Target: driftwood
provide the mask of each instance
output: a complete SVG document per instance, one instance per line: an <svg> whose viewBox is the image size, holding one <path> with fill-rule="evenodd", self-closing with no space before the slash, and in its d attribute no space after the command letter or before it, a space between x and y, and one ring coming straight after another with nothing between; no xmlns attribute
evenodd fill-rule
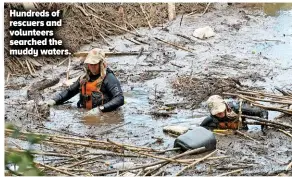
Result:
<svg viewBox="0 0 292 177"><path fill-rule="evenodd" d="M32 84L30 86L28 90L30 92L40 91L45 89L46 88L56 85L58 82L59 84L60 78L54 78L52 79L43 79Z"/></svg>
<svg viewBox="0 0 292 177"><path fill-rule="evenodd" d="M186 170L192 167L202 161L208 158L217 152L217 150L216 150L211 153L202 158L197 160L191 164L185 167L176 174L175 176L179 176L180 175Z"/></svg>
<svg viewBox="0 0 292 177"><path fill-rule="evenodd" d="M95 173L94 174L95 176L99 176L101 175L117 173L118 171L121 172L135 170L144 168L153 166L161 164L167 162L166 160L161 160L163 161L160 161L144 165L138 166L132 168L119 170L103 171ZM200 148L185 152L185 153L178 155L173 158L174 159L181 157L185 155L189 155L191 154L200 152L205 149L204 147L202 148Z"/></svg>

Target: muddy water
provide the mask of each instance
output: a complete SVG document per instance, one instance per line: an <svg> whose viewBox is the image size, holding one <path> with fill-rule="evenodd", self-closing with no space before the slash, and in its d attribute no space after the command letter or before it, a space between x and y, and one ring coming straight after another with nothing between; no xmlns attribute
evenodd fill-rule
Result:
<svg viewBox="0 0 292 177"><path fill-rule="evenodd" d="M291 76L292 72L292 52L291 48L292 30L292 11L288 10L282 11L277 10L273 14L268 6L263 6L267 9L257 11L245 9L238 9L232 6L216 10L205 14L201 17L197 15L185 16L180 26L180 17L168 24L164 24L168 31L164 31L159 27L149 30L145 28L138 29L139 33L146 36L142 40L150 44L137 45L119 36L111 37L110 41L117 51L138 51L142 47L152 54L139 57L133 56L111 57L107 60L110 67L117 72L124 71L117 75L122 83L126 104L118 110L111 113L106 113L96 116L84 117L85 110L77 109L78 96L73 97L68 104L52 107L50 118L41 122L46 128L64 131L87 136L95 136L99 139L110 138L118 142L160 148L171 148L175 138L163 133L162 127L169 125L179 125L191 128L197 127L208 114L204 106L195 110L175 108L169 117L155 117L151 112L159 110L163 104L176 103L184 103L184 98L176 96L171 86L171 82L175 80L178 75L188 75L199 76L203 75L216 76L248 77L242 82L251 86L263 87L270 91L276 86L281 87L291 88L292 84ZM235 156L235 160L239 161L244 157L254 156L254 161L260 165L245 174L260 174L266 161L275 169L280 169L284 167L264 157L279 158L288 161L287 154L291 156L291 151L284 153L278 153L277 148L285 147L289 144L286 138L279 133L280 139L274 136L274 132L270 131L269 141L263 140L260 150L256 150L257 145L238 136L218 137L218 147L229 155L240 154ZM204 41L193 38L192 34L195 29L207 25L211 26L216 32L216 36ZM193 50L193 53L182 51L149 38L158 37ZM14 99L24 100L24 92L15 95L15 91L6 90L4 95L9 95ZM7 106L7 121L17 122L16 115L12 114L13 106ZM262 140L260 132L256 130L260 127L252 126L249 135ZM52 90L46 90L44 95L48 100L56 91L60 91L61 87L57 87ZM57 76L62 72L66 70L66 66L53 69L50 74ZM175 35L177 33L191 37L194 41L189 41ZM37 127L34 121L24 122L29 128ZM16 78L15 82L31 83L34 79L25 80ZM195 174L204 174L205 165L196 170ZM278 112L270 112L270 120L277 116ZM95 46L107 49L104 44L95 43ZM101 135L101 132L111 129L111 133ZM163 143L158 143L155 138L163 138ZM259 75L262 79L254 79L253 75ZM93 47L88 45L83 48L88 50ZM183 67L178 67L170 63L175 63ZM268 168L264 168L264 172L270 171ZM229 147L231 141L235 145ZM162 70L157 73L152 70ZM169 171L179 171L175 168ZM111 128L120 125L120 127L113 129ZM40 132L47 131L39 128ZM42 70L49 70L49 66ZM210 174L220 173L214 171ZM263 12L269 12L268 16ZM132 37L128 33L126 37ZM247 149L241 150L243 146ZM263 154L262 150L268 152ZM55 133L53 130L48 132ZM62 78L62 82L66 79Z"/></svg>

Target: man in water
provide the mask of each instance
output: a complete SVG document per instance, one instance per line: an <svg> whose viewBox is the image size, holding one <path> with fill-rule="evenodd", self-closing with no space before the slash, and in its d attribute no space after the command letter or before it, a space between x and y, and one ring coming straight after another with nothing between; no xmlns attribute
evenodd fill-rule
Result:
<svg viewBox="0 0 292 177"><path fill-rule="evenodd" d="M114 75L113 71L108 68L104 60L106 54L99 49L92 49L88 54L84 62L85 66L86 74L78 79L75 83L65 90L58 94L52 99L46 102L49 106L61 104L68 100L80 92L80 99L77 104L77 107L81 108L85 108L89 110L96 107L102 112L107 112L112 111L116 109L124 104L124 98L122 90L120 84L119 80Z"/></svg>
<svg viewBox="0 0 292 177"><path fill-rule="evenodd" d="M211 115L204 119L200 126L213 130L214 129L238 129L240 123L238 118L239 108L239 101L233 100L229 102L225 102L223 98L221 96L217 95L213 95L212 97L211 95L207 101L208 108ZM257 116L264 119L268 119L268 111L259 108L253 107L245 103L242 103L241 109L242 113L242 115ZM247 125L245 124L244 123L245 118L242 118L243 123L242 128L244 129L248 129ZM262 125L262 129L263 131L263 127Z"/></svg>

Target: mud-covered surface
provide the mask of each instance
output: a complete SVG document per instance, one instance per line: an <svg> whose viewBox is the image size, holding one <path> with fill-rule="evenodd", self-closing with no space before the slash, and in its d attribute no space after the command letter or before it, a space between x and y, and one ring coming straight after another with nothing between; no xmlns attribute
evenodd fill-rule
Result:
<svg viewBox="0 0 292 177"><path fill-rule="evenodd" d="M65 88L67 63L60 66L54 65L43 66L42 71L38 71L39 77L35 78L28 76L15 76L9 79L7 85L17 85L5 88L5 120L19 126L22 130L55 134L65 134L63 132L90 137L100 140L110 139L117 142L161 149L172 148L175 138L163 133L162 128L168 125L179 125L191 128L197 127L208 114L205 107L199 105L197 109L192 109L192 103L186 94L185 97L178 95L178 90L173 88L172 83L176 82L180 77L196 78L200 77L219 78L237 78L242 84L273 92L275 86L291 90L292 82L291 78L292 70L291 34L292 18L292 11L284 11L275 16L267 16L263 11L239 8L235 6L227 6L218 8L201 16L194 14L189 16L179 17L174 21L169 23L166 28L138 29L139 33L146 37L138 38L147 43L138 45L125 39L124 36L111 37L110 41L116 51L124 52L131 51L138 51L142 48L149 53L138 56L121 56L107 58L108 64L115 72L122 84L126 104L118 110L111 113L105 113L98 117L90 119L83 119L84 110L77 108L78 96L73 97L67 104L50 108L50 116L46 119L26 111L27 94L26 90L30 84L43 78L59 77L61 81L55 86L44 90L43 96L46 100L50 98L57 92ZM270 128L265 137L257 126L251 126L247 134L261 143L257 143L238 135L232 135L224 136L216 135L218 155L227 155L231 158L203 161L193 168L185 171L184 175L215 175L241 168L245 169L239 174L244 175L267 175L290 174L285 169L292 159L292 148L291 137ZM195 39L192 35L194 29L208 25L213 28L216 33L214 37L204 40ZM82 69L79 62L75 60L71 65L70 78L76 78ZM174 109L168 117L161 117L152 112L161 112L162 105L171 105ZM187 52L157 41L152 37L157 37L193 51L193 53ZM176 174L184 166L172 165L165 169L166 175ZM89 50L95 47L110 50L100 42L96 42L91 45L85 46L80 50ZM278 120L291 124L291 117L285 117ZM142 159L135 164L143 164L154 161ZM269 119L273 119L280 113L270 112ZM104 134L103 132L118 125L123 125ZM182 34L191 38L192 40L185 39L175 34ZM185 158L201 157L205 154ZM135 37L127 34L128 39ZM112 163L123 161L118 159ZM170 158L175 153L169 153ZM156 139L162 138L162 142Z"/></svg>

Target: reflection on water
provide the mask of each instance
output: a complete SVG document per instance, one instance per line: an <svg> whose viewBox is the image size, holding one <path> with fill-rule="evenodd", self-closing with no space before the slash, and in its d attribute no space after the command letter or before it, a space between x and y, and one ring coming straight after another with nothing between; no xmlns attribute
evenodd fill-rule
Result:
<svg viewBox="0 0 292 177"><path fill-rule="evenodd" d="M262 8L263 6L263 10L267 15L272 16L279 16L281 11L291 10L292 8L292 3L263 3Z"/></svg>

